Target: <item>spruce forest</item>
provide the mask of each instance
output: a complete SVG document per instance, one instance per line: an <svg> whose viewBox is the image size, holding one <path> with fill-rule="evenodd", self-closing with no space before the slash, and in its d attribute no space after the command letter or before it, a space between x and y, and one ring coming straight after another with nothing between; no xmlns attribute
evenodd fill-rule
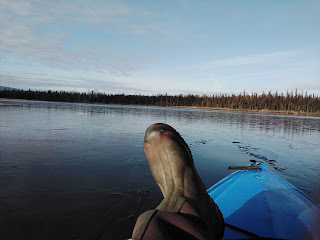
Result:
<svg viewBox="0 0 320 240"><path fill-rule="evenodd" d="M172 95L162 94L149 96L143 95L108 94L93 91L81 93L79 92L55 91L36 91L30 90L26 91L22 90L4 90L0 92L0 98L38 100L47 101L68 102L91 103L116 104L154 106L160 106L193 107L220 108L243 110L258 110L281 111L307 113L320 113L320 98L318 95L303 93L298 93L298 91L284 93L270 93L255 94L257 93L248 94L244 92L237 95L219 94L207 96L208 95L181 95Z"/></svg>

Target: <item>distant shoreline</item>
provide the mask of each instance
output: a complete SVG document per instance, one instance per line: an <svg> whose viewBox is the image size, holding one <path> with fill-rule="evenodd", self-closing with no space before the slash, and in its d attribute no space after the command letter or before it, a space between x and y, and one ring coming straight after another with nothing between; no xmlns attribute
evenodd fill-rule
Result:
<svg viewBox="0 0 320 240"><path fill-rule="evenodd" d="M291 111L279 111L263 109L261 110L241 109L224 108L210 107L187 106L170 106L150 105L145 105L125 104L110 104L89 102L86 104L93 104L112 105L132 106L138 106L153 107L172 108L178 108L195 109L214 110L230 111L247 112L259 113L270 114L282 115L295 116L307 116L320 117L320 113L301 112Z"/></svg>
<svg viewBox="0 0 320 240"><path fill-rule="evenodd" d="M320 112L316 113L308 112L286 111L280 111L264 109L260 110L242 109L225 108L211 107L190 106L170 106L150 105L146 105L130 104L110 103L89 102L83 102L81 103L90 104L113 105L130 106L140 106L151 107L172 108L179 108L194 109L215 110L229 111L248 112L258 113L271 114L281 115L296 116L307 116L320 117Z"/></svg>
<svg viewBox="0 0 320 240"><path fill-rule="evenodd" d="M210 107L190 106L170 106L150 105L129 104L113 103L109 103L89 102L66 102L69 103L76 103L89 104L106 105L110 105L131 106L138 106L151 107L172 108L179 108L194 109L215 110L229 111L244 112L260 113L265 114L287 115L290 116L305 116L316 117L320 117L320 113L305 112L289 111L279 111L263 109L261 110L242 109L224 108ZM8 98L0 98L0 99L15 100L39 101L52 102L62 102L60 101L52 101L40 100L22 99L16 98L18 99Z"/></svg>
<svg viewBox="0 0 320 240"><path fill-rule="evenodd" d="M176 106L176 108L188 108L201 109L216 110L231 111L250 112L260 113L271 114L283 115L298 116L309 116L320 117L320 113L301 112L289 111L277 111L264 109L260 110L242 109L223 108L202 107L190 106Z"/></svg>
<svg viewBox="0 0 320 240"><path fill-rule="evenodd" d="M293 93L279 94L277 92L273 94L271 92L259 94L252 93L251 95L245 93L236 95L217 94L209 96L205 95L166 95L134 95L116 94L93 92L77 92L55 91L12 90L4 90L0 92L0 98L35 100L63 102L93 103L106 104L116 104L138 106L172 107L179 108L209 109L213 110L236 111L269 114L279 114L293 116L313 116L320 117L320 97L316 95L301 94L297 92Z"/></svg>

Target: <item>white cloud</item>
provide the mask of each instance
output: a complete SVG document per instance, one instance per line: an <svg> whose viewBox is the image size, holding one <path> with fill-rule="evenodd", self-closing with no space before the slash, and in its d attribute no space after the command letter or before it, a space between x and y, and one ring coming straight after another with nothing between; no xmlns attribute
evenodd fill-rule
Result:
<svg viewBox="0 0 320 240"><path fill-rule="evenodd" d="M27 15L30 11L31 7L29 2L23 1L15 1L5 0L1 0L0 3L0 9L2 9L1 13L13 13L19 15Z"/></svg>
<svg viewBox="0 0 320 240"><path fill-rule="evenodd" d="M77 21L93 23L107 23L111 21L115 21L115 18L121 18L126 16L142 14L143 12L133 9L126 4L114 1L103 1L99 3L97 2L94 3L89 1L86 2L82 1L67 1L33 0L29 0L28 2L21 0L9 1L11 0L1 0L0 4L1 16L12 14L15 18L20 17L24 17L24 20L29 22L54 21L58 20Z"/></svg>
<svg viewBox="0 0 320 240"><path fill-rule="evenodd" d="M55 86L61 88L83 88L122 91L120 90L142 92L148 88L153 93L171 91L176 93L197 92L224 92L269 86L277 88L284 79L308 79L312 82L318 81L319 72L317 64L307 64L308 56L301 57L301 51L282 51L266 52L261 54L245 55L199 62L200 58L208 56L216 51L213 39L208 29L204 26L198 30L197 20L189 26L190 16L172 16L170 12L160 12L156 15L130 2L124 3L117 1L93 1L81 0L77 1L57 0L0 0L0 73L3 74L1 81L9 78L12 83L11 87L28 86L28 82L34 86L45 87ZM79 80L79 77L86 77L89 81ZM42 76L31 75L39 72ZM202 47L209 50L204 53ZM242 51L246 51L245 47L240 47ZM259 51L255 48L247 51ZM227 48L224 54L230 54ZM308 54L317 60L317 56ZM193 61L198 63L190 66ZM143 47L144 42L149 45ZM156 55L159 59L152 59Z"/></svg>
<svg viewBox="0 0 320 240"><path fill-rule="evenodd" d="M176 34L168 30L169 29L165 27L160 25L161 24L142 24L140 25L131 25L130 29L131 27L130 33L136 34L139 35L146 35L151 33L155 33L164 35L169 36L176 36Z"/></svg>
<svg viewBox="0 0 320 240"><path fill-rule="evenodd" d="M229 92L240 92L244 90L249 92L276 91L284 91L288 89L293 89L297 88L301 90L307 90L311 89L320 92L319 63L318 59L310 59L307 52L303 50L292 50L288 51L277 51L269 53L257 54L245 56L237 56L228 58L202 62L191 67L185 67L183 70L187 72L186 76L192 74L193 78L198 79L201 84L212 91Z"/></svg>
<svg viewBox="0 0 320 240"><path fill-rule="evenodd" d="M197 67L201 69L217 68L232 67L237 67L245 65L255 65L262 64L273 63L276 61L286 58L290 58L295 56L299 53L296 51L279 51L275 52L262 54L258 54L245 56L240 56L224 59L220 59L212 61L202 63L196 66Z"/></svg>
<svg viewBox="0 0 320 240"><path fill-rule="evenodd" d="M72 50L67 49L63 45L65 41L72 37L72 33L65 30L61 26L66 23L70 25L75 24L81 28L81 24L99 25L98 29L103 29L116 26L121 26L122 22L131 17L150 15L150 13L133 8L124 3L108 1L98 3L74 1L50 1L40 0L20 1L0 0L0 55L5 56L0 59L4 65L9 64L8 59L19 59L20 64L28 65L33 64L38 64L50 67L54 69L89 71L101 71L116 75L127 75L137 70L146 63L143 56L137 56L125 51L119 50L119 54L112 54L106 49L101 49L97 50L96 46L85 44L82 49ZM50 25L45 24L54 24L60 26L50 30ZM39 23L43 29L39 29Z"/></svg>
<svg viewBox="0 0 320 240"><path fill-rule="evenodd" d="M280 87L283 89L294 89L312 91L316 91L320 92L320 78L306 78L304 79L298 78L296 79L284 80Z"/></svg>
<svg viewBox="0 0 320 240"><path fill-rule="evenodd" d="M30 88L36 90L51 90L84 91L92 90L111 93L138 93L144 90L129 83L121 82L117 81L117 79L112 80L108 80L107 76L102 74L98 74L95 76L88 76L86 75L76 76L72 74L36 74L28 72L14 73L10 73L6 72L0 74L0 79L1 85L6 86L16 86L17 88L26 90Z"/></svg>

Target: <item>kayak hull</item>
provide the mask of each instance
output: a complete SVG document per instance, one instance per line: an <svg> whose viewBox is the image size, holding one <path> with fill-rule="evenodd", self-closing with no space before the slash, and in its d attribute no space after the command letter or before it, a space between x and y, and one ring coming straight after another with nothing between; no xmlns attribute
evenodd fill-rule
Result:
<svg viewBox="0 0 320 240"><path fill-rule="evenodd" d="M320 239L320 234L319 230L320 226L320 207L307 196L292 185L276 174L268 170L263 164L258 164L262 171L256 170L246 170L236 171L208 189L208 193L213 199L219 207L224 217L226 227L224 239L236 239L247 238L251 235L266 238L289 239Z"/></svg>

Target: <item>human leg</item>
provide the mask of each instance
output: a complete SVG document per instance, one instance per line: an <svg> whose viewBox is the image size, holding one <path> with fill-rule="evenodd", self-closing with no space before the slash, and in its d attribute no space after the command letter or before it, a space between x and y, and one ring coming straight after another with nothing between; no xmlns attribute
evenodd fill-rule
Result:
<svg viewBox="0 0 320 240"><path fill-rule="evenodd" d="M164 197L162 201L155 211L148 211L140 216L136 224L133 234L133 239L171 239L177 239L176 233L186 239L221 239L223 235L224 229L223 217L218 207L209 196L203 183L195 168L191 152L188 146L178 132L169 125L158 123L150 126L146 131L144 142L144 149L149 167L155 180L159 186Z"/></svg>

